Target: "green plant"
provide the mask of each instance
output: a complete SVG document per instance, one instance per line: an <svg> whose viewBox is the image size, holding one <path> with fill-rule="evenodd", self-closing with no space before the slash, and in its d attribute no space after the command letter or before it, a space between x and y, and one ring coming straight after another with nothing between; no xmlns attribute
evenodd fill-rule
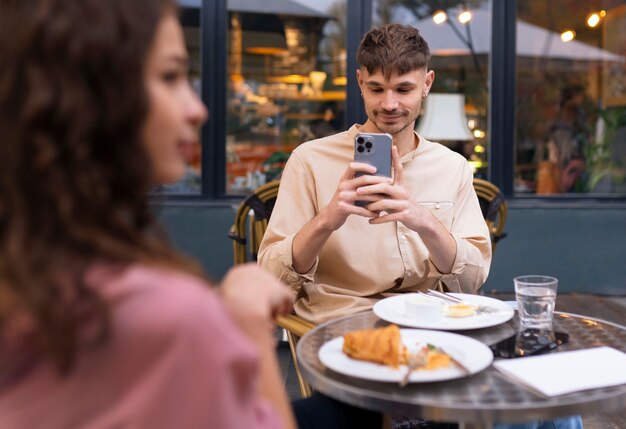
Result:
<svg viewBox="0 0 626 429"><path fill-rule="evenodd" d="M598 114L604 123L604 136L594 143L586 146L586 151L587 167L589 175L588 180L588 186L589 190L594 190L601 181L608 178L615 183L623 183L626 176L626 166L615 157L614 150L618 129L626 127L626 106L614 108L599 109Z"/></svg>

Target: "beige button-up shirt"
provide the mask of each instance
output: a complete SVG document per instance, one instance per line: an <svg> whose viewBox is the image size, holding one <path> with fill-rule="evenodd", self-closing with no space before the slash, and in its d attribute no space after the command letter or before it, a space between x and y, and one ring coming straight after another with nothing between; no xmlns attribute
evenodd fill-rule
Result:
<svg viewBox="0 0 626 429"><path fill-rule="evenodd" d="M429 257L429 253L418 233L397 222L370 225L367 218L351 215L342 227L333 233L323 247L316 262L308 273L298 274L292 267L292 241L297 232L331 200L337 188L341 176L353 158L354 139L360 127L356 125L345 132L302 144L292 153L282 176L278 198L259 252L259 264L279 277L297 292L295 311L299 316L317 323L370 308L381 298L402 292L422 290L436 287L440 280L451 291L473 293L481 287L488 275L491 258L491 244L488 232L472 182L472 173L465 159L460 155L439 144L420 138L418 148L402 157L405 187L416 201L426 206L451 233L457 244L457 253L451 273L440 273Z"/></svg>

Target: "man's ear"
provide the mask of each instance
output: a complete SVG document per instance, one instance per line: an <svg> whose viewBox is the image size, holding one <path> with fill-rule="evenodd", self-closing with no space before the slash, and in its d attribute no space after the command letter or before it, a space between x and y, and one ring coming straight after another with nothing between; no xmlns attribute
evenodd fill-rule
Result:
<svg viewBox="0 0 626 429"><path fill-rule="evenodd" d="M362 91L362 84L363 82L361 70L362 69L358 68L356 70L356 76L357 82L358 84Z"/></svg>
<svg viewBox="0 0 626 429"><path fill-rule="evenodd" d="M430 91L430 87L431 88L435 78L435 74L433 70L430 70L426 72L426 73L424 85L425 85L425 90Z"/></svg>

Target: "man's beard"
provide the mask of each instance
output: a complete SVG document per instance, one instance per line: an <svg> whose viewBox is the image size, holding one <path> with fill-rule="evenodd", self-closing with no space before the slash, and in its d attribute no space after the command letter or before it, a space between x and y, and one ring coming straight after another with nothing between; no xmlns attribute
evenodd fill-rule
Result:
<svg viewBox="0 0 626 429"><path fill-rule="evenodd" d="M376 126L381 132L390 134L395 135L403 131L408 127L414 124L416 117L411 119L407 113L402 113L394 123L390 124L385 124L380 115L380 111L374 110L373 121Z"/></svg>

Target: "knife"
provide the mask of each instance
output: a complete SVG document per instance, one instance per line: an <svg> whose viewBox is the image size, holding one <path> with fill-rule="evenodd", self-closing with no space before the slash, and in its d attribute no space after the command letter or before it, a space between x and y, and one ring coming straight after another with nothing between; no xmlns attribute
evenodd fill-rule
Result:
<svg viewBox="0 0 626 429"><path fill-rule="evenodd" d="M470 375L470 371L465 365L441 348L437 346L431 346L437 351L446 355L450 358L451 363L459 369L465 374L463 375Z"/></svg>

